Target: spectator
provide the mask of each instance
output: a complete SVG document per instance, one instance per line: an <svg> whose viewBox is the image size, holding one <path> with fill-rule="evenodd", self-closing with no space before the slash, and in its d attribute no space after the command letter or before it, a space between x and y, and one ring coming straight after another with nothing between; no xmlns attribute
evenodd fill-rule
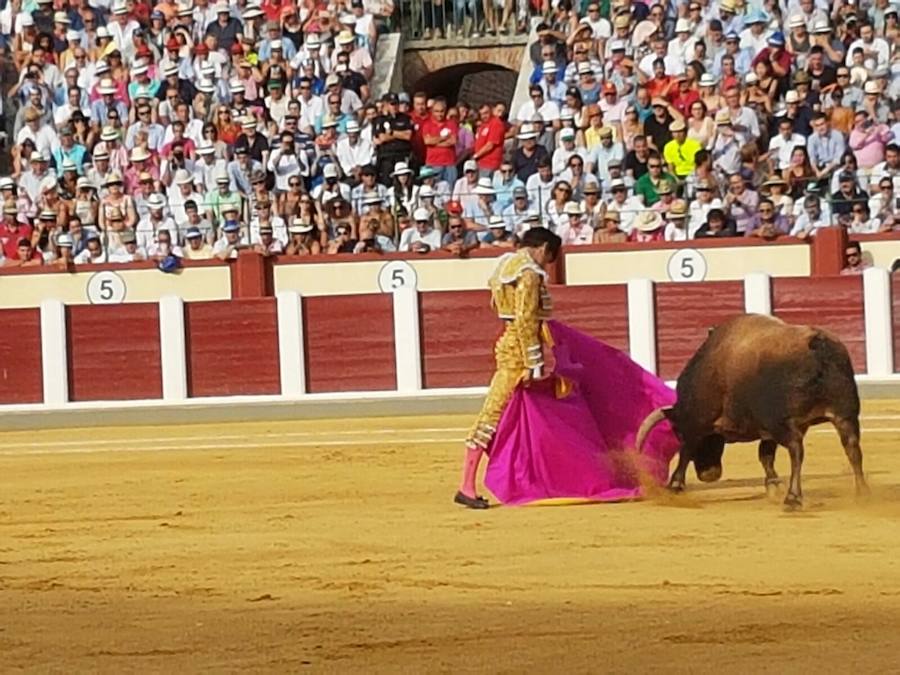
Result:
<svg viewBox="0 0 900 675"><path fill-rule="evenodd" d="M399 251L411 251L424 254L441 248L441 233L433 227L432 220L427 210L419 208L413 214L414 227L408 229L401 234Z"/></svg>
<svg viewBox="0 0 900 675"><path fill-rule="evenodd" d="M615 244L627 242L628 234L621 230L619 226L621 220L619 212L615 211L608 211L603 218L603 227L595 231L593 242L597 244Z"/></svg>
<svg viewBox="0 0 900 675"><path fill-rule="evenodd" d="M845 264L841 272L842 275L854 275L861 274L871 265L864 260L860 243L856 241L850 241L845 248Z"/></svg>
<svg viewBox="0 0 900 675"><path fill-rule="evenodd" d="M185 240L187 244L183 250L183 258L190 260L207 260L214 257L212 246L206 241L203 234L199 228L195 227L189 227L185 234Z"/></svg>
<svg viewBox="0 0 900 675"><path fill-rule="evenodd" d="M828 227L831 224L824 218L819 197L815 195L808 195L803 201L803 212L796 220L789 235L804 239L815 235L816 231L824 227Z"/></svg>
<svg viewBox="0 0 900 675"><path fill-rule="evenodd" d="M457 216L450 216L448 223L448 232L444 236L442 240L442 249L451 253L458 257L466 257L469 252L479 247L480 243L475 232L467 229L463 219Z"/></svg>
<svg viewBox="0 0 900 675"><path fill-rule="evenodd" d="M484 246L500 248L512 248L515 244L515 238L508 228L502 217L498 216L493 216L489 219L488 226L488 230L485 234L482 242Z"/></svg>
<svg viewBox="0 0 900 675"><path fill-rule="evenodd" d="M561 223L557 228L557 233L562 240L564 246L583 245L592 243L594 232L586 222L584 218L584 214L580 204L573 201L567 202L563 210L566 217L566 221Z"/></svg>

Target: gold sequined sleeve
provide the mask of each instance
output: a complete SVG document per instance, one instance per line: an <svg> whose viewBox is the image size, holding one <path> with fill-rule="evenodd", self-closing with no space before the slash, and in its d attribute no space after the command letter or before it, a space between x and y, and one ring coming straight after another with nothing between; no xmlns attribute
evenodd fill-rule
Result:
<svg viewBox="0 0 900 675"><path fill-rule="evenodd" d="M529 369L543 367L542 343L540 337L540 329L541 323L540 316L542 280L538 274L531 270L527 270L522 272L516 284L515 295L515 322L519 344L525 365Z"/></svg>

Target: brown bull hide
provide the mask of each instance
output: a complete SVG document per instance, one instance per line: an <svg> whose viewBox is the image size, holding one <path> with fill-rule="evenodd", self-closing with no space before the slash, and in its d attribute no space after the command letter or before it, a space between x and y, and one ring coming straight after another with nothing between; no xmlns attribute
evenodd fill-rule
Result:
<svg viewBox="0 0 900 675"><path fill-rule="evenodd" d="M794 507L801 503L800 467L803 454L803 438L809 426L830 420L836 427L855 474L858 491L865 490L859 441L859 400L850 357L844 345L835 337L817 328L791 325L771 317L759 315L745 315L733 319L713 330L685 367L678 380L676 404L662 412L671 422L682 443L678 464L669 482L670 489L683 490L687 465L693 460L699 479L706 481L718 480L722 470L721 459L725 442L760 440L759 455L765 470L767 487L778 481L774 466L775 447L779 444L787 448L791 457L791 481L785 503ZM650 415L638 436L638 446L660 416Z"/></svg>

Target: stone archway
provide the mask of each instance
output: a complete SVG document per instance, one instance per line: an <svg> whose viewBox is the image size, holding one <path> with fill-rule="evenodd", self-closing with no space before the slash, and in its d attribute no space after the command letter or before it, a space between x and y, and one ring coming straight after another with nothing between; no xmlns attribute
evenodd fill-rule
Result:
<svg viewBox="0 0 900 675"><path fill-rule="evenodd" d="M454 48L406 48L403 53L402 78L404 89L409 92L422 90L432 95L442 94L453 100L462 95L471 103L476 104L482 101L510 100L515 89L515 84L524 54L524 44L517 43L500 46L470 46ZM481 87L486 87L483 94Z"/></svg>
<svg viewBox="0 0 900 675"><path fill-rule="evenodd" d="M492 104L501 101L508 104L512 98L515 90L518 73L502 66L482 63L465 63L448 67L429 73L418 80L409 91L423 91L431 97L439 95L444 96L451 105L462 99L475 107L485 102Z"/></svg>

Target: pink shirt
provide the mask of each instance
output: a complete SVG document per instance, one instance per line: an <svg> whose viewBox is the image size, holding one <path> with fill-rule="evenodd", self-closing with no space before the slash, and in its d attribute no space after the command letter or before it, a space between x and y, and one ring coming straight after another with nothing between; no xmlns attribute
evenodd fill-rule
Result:
<svg viewBox="0 0 900 675"><path fill-rule="evenodd" d="M893 138L893 134L886 125L878 124L866 130L852 129L849 138L849 144L855 155L859 168L869 169L884 160L884 146Z"/></svg>

